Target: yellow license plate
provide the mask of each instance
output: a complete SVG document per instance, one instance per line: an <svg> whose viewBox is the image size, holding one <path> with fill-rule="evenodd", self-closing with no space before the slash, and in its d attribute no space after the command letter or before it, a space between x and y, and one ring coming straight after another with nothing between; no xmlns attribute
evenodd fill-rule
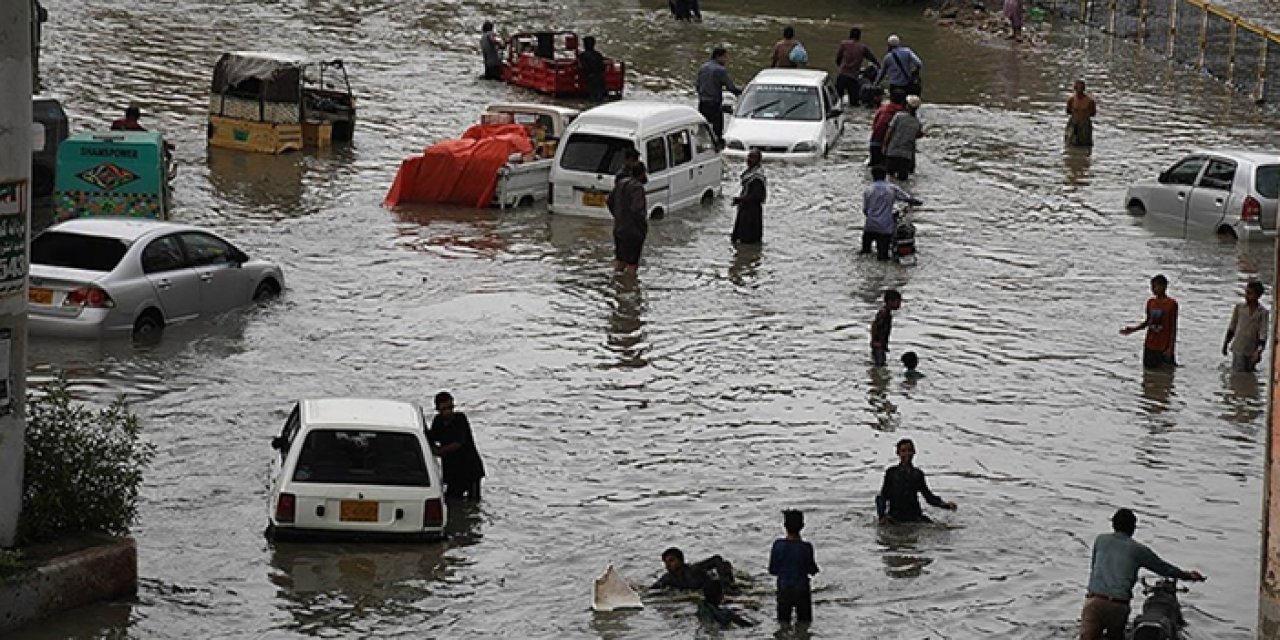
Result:
<svg viewBox="0 0 1280 640"><path fill-rule="evenodd" d="M375 501L349 501L345 500L340 502L340 521L347 522L376 522L378 519L379 503Z"/></svg>
<svg viewBox="0 0 1280 640"><path fill-rule="evenodd" d="M33 303L42 304L51 304L53 299L53 291L49 289L39 288L31 288L29 291L29 301Z"/></svg>
<svg viewBox="0 0 1280 640"><path fill-rule="evenodd" d="M605 207L607 204L607 194L602 192L585 192L582 199L584 206L597 207Z"/></svg>

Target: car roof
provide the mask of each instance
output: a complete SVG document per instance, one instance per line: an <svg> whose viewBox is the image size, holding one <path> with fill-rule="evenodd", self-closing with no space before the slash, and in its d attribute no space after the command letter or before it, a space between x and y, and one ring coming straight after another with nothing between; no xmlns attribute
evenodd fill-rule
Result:
<svg viewBox="0 0 1280 640"><path fill-rule="evenodd" d="M1280 164L1280 152L1271 152L1234 148L1205 148L1193 150L1189 155L1217 155L1240 161L1244 161L1257 165Z"/></svg>
<svg viewBox="0 0 1280 640"><path fill-rule="evenodd" d="M301 401L302 424L312 427L322 425L335 426L376 427L380 430L401 431L421 431L421 412L417 406L409 402L381 399L353 398L324 398Z"/></svg>
<svg viewBox="0 0 1280 640"><path fill-rule="evenodd" d="M116 238L130 242L150 233L160 231L206 231L195 226L158 220L127 217L83 217L73 219L51 226L46 230Z"/></svg>
<svg viewBox="0 0 1280 640"><path fill-rule="evenodd" d="M163 137L159 132L151 131L132 131L111 130L107 131L84 131L71 134L62 144L101 144L124 145L139 145L153 147L157 147L163 143Z"/></svg>
<svg viewBox="0 0 1280 640"><path fill-rule="evenodd" d="M557 105L538 103L508 102L501 102L487 105L485 109L486 112L531 112L556 113L563 117L568 116L575 116L581 112L579 110Z"/></svg>
<svg viewBox="0 0 1280 640"><path fill-rule="evenodd" d="M651 101L623 100L596 107L581 113L574 121L572 127L579 128L587 126L624 130L635 130L646 131L672 125L706 121L697 110L686 105Z"/></svg>
<svg viewBox="0 0 1280 640"><path fill-rule="evenodd" d="M827 71L807 69L772 68L762 70L751 80L751 84L791 84L807 86L821 86L828 76Z"/></svg>

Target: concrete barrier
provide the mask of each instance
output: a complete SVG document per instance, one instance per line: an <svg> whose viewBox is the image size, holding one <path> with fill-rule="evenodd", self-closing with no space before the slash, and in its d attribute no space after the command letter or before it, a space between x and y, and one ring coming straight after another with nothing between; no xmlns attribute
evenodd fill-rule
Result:
<svg viewBox="0 0 1280 640"><path fill-rule="evenodd" d="M137 592L137 551L133 538L119 538L102 535L83 535L40 548L27 551L34 565L30 571L0 580L0 634L37 620L98 601L131 597Z"/></svg>

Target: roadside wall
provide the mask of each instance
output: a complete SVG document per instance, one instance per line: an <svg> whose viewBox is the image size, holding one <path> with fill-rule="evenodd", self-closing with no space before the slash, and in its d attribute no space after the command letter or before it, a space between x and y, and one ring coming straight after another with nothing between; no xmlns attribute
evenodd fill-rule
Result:
<svg viewBox="0 0 1280 640"><path fill-rule="evenodd" d="M137 593L137 559L136 544L132 538L113 538L101 535L101 540L92 546L50 559L30 572L0 582L0 635L31 622L95 602L130 597Z"/></svg>
<svg viewBox="0 0 1280 640"><path fill-rule="evenodd" d="M1262 640L1280 640L1280 409L1280 351L1272 344L1267 419L1267 435L1265 453L1264 488L1264 500L1262 524L1262 564L1260 575L1258 638ZM1273 341L1280 324L1280 313L1276 312L1280 297L1272 286L1272 330ZM1276 253L1276 265L1280 268L1280 248Z"/></svg>

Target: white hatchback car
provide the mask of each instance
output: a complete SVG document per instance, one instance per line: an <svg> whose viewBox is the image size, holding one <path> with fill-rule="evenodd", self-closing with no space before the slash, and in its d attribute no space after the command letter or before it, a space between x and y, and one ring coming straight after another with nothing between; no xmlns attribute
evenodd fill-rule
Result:
<svg viewBox="0 0 1280 640"><path fill-rule="evenodd" d="M374 399L331 398L301 401L295 406L282 431L271 443L279 455L273 456L272 481L268 507L268 537L275 539L443 540L447 518L440 464L426 438L424 417L420 407L412 403Z"/></svg>
<svg viewBox="0 0 1280 640"><path fill-rule="evenodd" d="M1126 208L1133 216L1153 215L1181 222L1187 226L1236 237L1242 240L1260 237L1274 237L1277 229L1277 197L1280 193L1280 154L1228 149L1195 150L1159 174L1158 178L1140 181L1130 186L1125 197Z"/></svg>
<svg viewBox="0 0 1280 640"><path fill-rule="evenodd" d="M825 71L802 69L765 69L757 74L737 101L724 133L725 155L743 157L751 150L760 150L766 159L814 159L824 156L835 146L844 129L842 103L829 74Z"/></svg>
<svg viewBox="0 0 1280 640"><path fill-rule="evenodd" d="M30 254L29 329L32 334L69 338L100 338L116 334L143 337L171 324L216 314L279 295L285 286L281 269L273 263L253 259L219 235L197 227L145 218L77 218L49 227L32 240Z"/></svg>

